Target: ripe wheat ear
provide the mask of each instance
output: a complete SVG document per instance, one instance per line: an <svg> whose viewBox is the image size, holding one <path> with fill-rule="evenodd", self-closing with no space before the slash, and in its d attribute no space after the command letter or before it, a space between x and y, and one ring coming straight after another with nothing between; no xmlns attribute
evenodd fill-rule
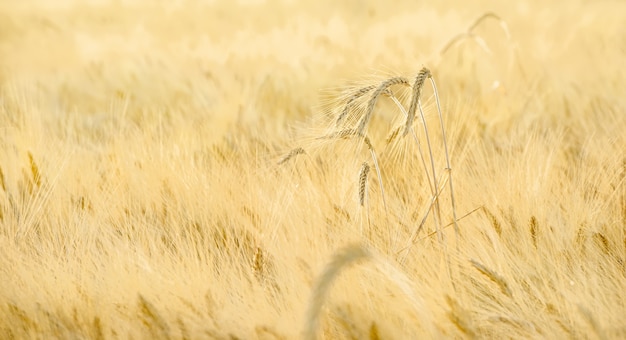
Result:
<svg viewBox="0 0 626 340"><path fill-rule="evenodd" d="M378 87L371 96L367 106L366 112L364 116L362 117L356 130L359 135L364 135L364 132L370 120L375 107L379 97L391 86L401 84L406 86L410 86L409 82L406 78L402 77L395 77L387 80L382 83Z"/></svg>
<svg viewBox="0 0 626 340"><path fill-rule="evenodd" d="M352 94L348 99L341 113L338 117L336 121L336 127L339 128L341 124L347 116L349 112L355 101L371 91L377 87L375 85L371 85L359 89Z"/></svg>

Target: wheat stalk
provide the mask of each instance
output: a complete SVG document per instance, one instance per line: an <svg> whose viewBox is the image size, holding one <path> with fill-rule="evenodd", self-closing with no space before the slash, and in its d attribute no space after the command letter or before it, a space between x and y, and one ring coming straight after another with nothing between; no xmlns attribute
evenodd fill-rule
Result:
<svg viewBox="0 0 626 340"><path fill-rule="evenodd" d="M424 113L420 103L419 97L415 97L419 95L419 92L414 90L413 94L412 103L415 101L420 114L420 117L422 121L429 154L432 174L433 191L433 198L435 198L434 205L435 212L434 217L435 221L435 225L438 232L438 239L441 245L443 243L443 234L441 230L441 223L440 225L441 216L439 202L438 198L439 196L439 191L437 183L436 167L435 166L433 153L427 125ZM416 79L415 86L419 85L418 81L419 75ZM430 74L430 71L426 72L421 72L419 73ZM411 114L411 110L409 110L409 115Z"/></svg>
<svg viewBox="0 0 626 340"><path fill-rule="evenodd" d="M410 128L411 134L414 140L418 147L418 150L423 167L426 175L429 180L428 182L431 193L434 197L434 191L433 186L430 180L430 176L421 145L411 125ZM390 94L389 95L392 100L401 111L404 114L405 118L408 118L408 113L398 99L389 90ZM387 138L387 145L396 138L403 126L399 126L393 130Z"/></svg>
<svg viewBox="0 0 626 340"><path fill-rule="evenodd" d="M437 109L440 123L443 142L444 146L444 150L446 162L446 168L449 172L449 181L448 181L451 199L451 203L453 215L453 219L457 244L457 250L458 252L459 242L460 230L458 226L458 222L456 210L456 203L454 193L453 183L452 178L452 170L448 151L447 140L446 136L445 129L441 107L437 88L433 77L429 77L431 84L435 96Z"/></svg>

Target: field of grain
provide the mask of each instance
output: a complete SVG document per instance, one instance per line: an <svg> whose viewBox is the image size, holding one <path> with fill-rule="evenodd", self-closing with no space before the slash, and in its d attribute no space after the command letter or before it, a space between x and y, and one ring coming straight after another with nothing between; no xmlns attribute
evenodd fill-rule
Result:
<svg viewBox="0 0 626 340"><path fill-rule="evenodd" d="M626 337L626 30L624 1L439 1L287 1L28 0L0 2L0 339L361 339L474 338L617 339Z"/></svg>

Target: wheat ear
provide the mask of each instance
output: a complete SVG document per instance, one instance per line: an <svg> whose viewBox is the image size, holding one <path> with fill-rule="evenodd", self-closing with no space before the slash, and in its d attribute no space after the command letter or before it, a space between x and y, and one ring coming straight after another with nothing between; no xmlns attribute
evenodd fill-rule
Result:
<svg viewBox="0 0 626 340"><path fill-rule="evenodd" d="M372 95L368 103L365 115L361 119L357 128L357 133L362 136L368 124L376 104L380 95L384 93L390 86L401 84L406 86L410 86L409 82L406 78L402 77L395 77L387 80L380 84L376 89Z"/></svg>
<svg viewBox="0 0 626 340"><path fill-rule="evenodd" d="M298 155L306 153L304 149L302 147L298 147L293 149L276 164L280 165L283 164L287 162L292 158Z"/></svg>
<svg viewBox="0 0 626 340"><path fill-rule="evenodd" d="M359 89L352 94L348 99L341 113L338 117L336 121L336 127L338 128L341 124L348 114L350 109L355 101L372 90L377 87L374 85L369 85L371 86L364 87Z"/></svg>
<svg viewBox="0 0 626 340"><path fill-rule="evenodd" d="M384 188L383 181L380 169L374 148L369 138L366 136L364 139L364 141L367 146L372 158L377 175L379 183L379 186L381 190L381 194L385 211L387 213L388 210L385 196L385 192Z"/></svg>
<svg viewBox="0 0 626 340"><path fill-rule="evenodd" d="M413 92L410 105L407 114L407 118L404 135L410 130L415 115L415 111L419 109L420 116L424 130L426 140L430 159L432 175L432 184L431 188L433 197L439 197L436 171L430 138L426 121L421 105L420 97L422 88L426 78L431 78L431 74L430 70L424 67L418 74L413 85ZM437 198L434 206L436 213L434 216L437 230L440 231L440 222L441 216L439 203ZM442 232L438 232L438 238L440 243L443 243L443 236Z"/></svg>
<svg viewBox="0 0 626 340"><path fill-rule="evenodd" d="M430 69L423 67L416 77L412 88L413 92L409 108L407 115L405 127L403 135L406 135L409 131L414 121L416 112L418 107L422 89L426 79L431 77Z"/></svg>
<svg viewBox="0 0 626 340"><path fill-rule="evenodd" d="M486 267L477 261L472 259L471 258L470 262L477 270L487 277L492 281L498 285L503 293L509 297L512 297L512 293L506 280L494 271Z"/></svg>
<svg viewBox="0 0 626 340"><path fill-rule="evenodd" d="M476 35L473 31L485 20L490 18L494 19L499 22L501 28L505 34L508 42L512 41L510 33L508 26L505 21L496 14L492 12L486 12L475 20L468 28L466 31L455 36L446 43L446 44L441 50L439 54L440 56L444 54L453 46L465 38L471 38L488 54L492 54L485 41L480 36Z"/></svg>
<svg viewBox="0 0 626 340"><path fill-rule="evenodd" d="M361 169L359 173L359 201L361 206L364 206L365 202L365 196L367 191L366 189L368 176L370 169L370 165L366 162L364 162L361 167Z"/></svg>

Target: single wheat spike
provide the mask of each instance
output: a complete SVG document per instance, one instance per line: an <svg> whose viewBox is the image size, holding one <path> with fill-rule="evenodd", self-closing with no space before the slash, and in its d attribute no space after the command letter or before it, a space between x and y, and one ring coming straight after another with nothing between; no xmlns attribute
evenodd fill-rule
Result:
<svg viewBox="0 0 626 340"><path fill-rule="evenodd" d="M300 147L298 147L293 149L276 164L280 165L283 164L287 162L292 158L300 154L304 154L306 153L304 149Z"/></svg>
<svg viewBox="0 0 626 340"><path fill-rule="evenodd" d="M536 217L532 215L529 224L529 226L532 242L535 248L537 248L538 247L537 242L538 226L538 223Z"/></svg>
<svg viewBox="0 0 626 340"><path fill-rule="evenodd" d="M399 127L394 128L391 132L387 137L386 140L385 139L387 145L391 144L397 137L400 131L403 127L401 126L397 126Z"/></svg>
<svg viewBox="0 0 626 340"><path fill-rule="evenodd" d="M498 285L503 293L508 296L512 298L512 293L505 279L499 275L494 271L486 267L475 260L469 260L473 266L480 272L491 280Z"/></svg>
<svg viewBox="0 0 626 340"><path fill-rule="evenodd" d="M360 205L364 207L365 199L366 189L368 174L370 170L370 165L366 162L364 162L359 173L359 197Z"/></svg>
<svg viewBox="0 0 626 340"><path fill-rule="evenodd" d="M403 85L410 86L409 82L406 78L402 77L395 77L387 80L382 83L378 87L374 92L368 102L367 109L366 113L360 121L357 130L358 135L363 135L365 129L370 119L378 99L381 94L385 93L390 86L402 84Z"/></svg>
<svg viewBox="0 0 626 340"><path fill-rule="evenodd" d="M263 253L263 251L260 247L256 247L254 255L252 261L252 266L253 272L256 277L259 281L263 281L264 274L265 260Z"/></svg>
<svg viewBox="0 0 626 340"><path fill-rule="evenodd" d="M424 67L418 74L416 77L412 88L413 92L408 112L405 128L403 135L404 136L408 133L413 123L419 102L421 94L422 89L426 79L431 77L431 73L430 70Z"/></svg>
<svg viewBox="0 0 626 340"><path fill-rule="evenodd" d="M354 129L344 129L332 133L326 136L326 138L332 139L349 138L354 136L358 134L357 133Z"/></svg>
<svg viewBox="0 0 626 340"><path fill-rule="evenodd" d="M385 192L381 173L380 169L374 148L369 138L366 136L364 139L364 141L367 146L373 160L378 179L382 197L385 210L387 213L387 205L385 197Z"/></svg>

